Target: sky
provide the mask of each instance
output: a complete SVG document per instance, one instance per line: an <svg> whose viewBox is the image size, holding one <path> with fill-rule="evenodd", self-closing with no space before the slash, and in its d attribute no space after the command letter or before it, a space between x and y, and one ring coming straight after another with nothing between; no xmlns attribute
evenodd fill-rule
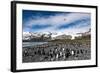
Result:
<svg viewBox="0 0 100 73"><path fill-rule="evenodd" d="M23 26L23 32L40 32L38 33L43 32L49 32L61 34L61 33L66 34L73 34L85 32L89 30L91 26L91 15L90 13L78 12L62 12L48 11L44 11L28 10L23 10L22 18L23 22L22 20L23 24L22 22Z"/></svg>

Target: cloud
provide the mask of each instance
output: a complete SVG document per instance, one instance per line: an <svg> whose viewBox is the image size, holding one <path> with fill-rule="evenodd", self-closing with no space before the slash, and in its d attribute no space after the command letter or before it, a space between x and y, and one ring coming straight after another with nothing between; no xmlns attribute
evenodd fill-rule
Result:
<svg viewBox="0 0 100 73"><path fill-rule="evenodd" d="M41 32L56 32L61 33L59 32L68 33L73 33L73 34L77 32L82 32L89 29L91 24L90 22L91 20L91 15L88 13L77 13L73 12L71 13L64 13L52 15L48 15L48 17L42 16L38 17L40 16L36 16L36 20L35 18L33 19L31 18L24 23L24 29L22 30L26 31Z"/></svg>
<svg viewBox="0 0 100 73"><path fill-rule="evenodd" d="M90 25L90 19L88 18L84 19L81 19L71 22L66 25L66 24L60 26L56 29L60 29L73 28L80 28Z"/></svg>
<svg viewBox="0 0 100 73"><path fill-rule="evenodd" d="M31 19L25 24L29 24L27 25L31 26L35 24L42 25L48 25L46 24L55 25L59 25L72 22L77 20L81 18L85 19L83 18L88 18L91 16L89 14L85 13L72 13L66 14L68 13L64 14L58 14L54 16L50 16L47 18L46 18L42 16L43 17L39 17L37 18L36 16L36 19Z"/></svg>

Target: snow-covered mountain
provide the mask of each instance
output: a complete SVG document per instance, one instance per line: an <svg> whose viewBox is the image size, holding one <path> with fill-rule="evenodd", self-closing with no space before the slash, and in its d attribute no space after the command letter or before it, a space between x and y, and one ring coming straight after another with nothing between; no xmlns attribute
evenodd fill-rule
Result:
<svg viewBox="0 0 100 73"><path fill-rule="evenodd" d="M52 37L52 33L48 32L42 32L44 33L40 32L35 33L33 32L23 32L23 40L28 40L36 38L48 38Z"/></svg>
<svg viewBox="0 0 100 73"><path fill-rule="evenodd" d="M48 32L23 32L23 40L27 40L36 39L40 40L38 39L49 39L53 40L59 37L60 38L64 37L65 39L66 36L67 39L69 35L72 36L69 38L74 39L75 39L75 37L83 36L87 35L91 35L91 29L89 29L89 30L83 33L72 34L60 33L62 32L56 33L52 32L54 33ZM62 35L65 35L65 37L64 36Z"/></svg>

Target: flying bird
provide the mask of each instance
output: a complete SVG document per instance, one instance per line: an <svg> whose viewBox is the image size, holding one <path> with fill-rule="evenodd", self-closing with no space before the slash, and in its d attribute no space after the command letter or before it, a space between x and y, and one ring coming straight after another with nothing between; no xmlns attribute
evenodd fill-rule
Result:
<svg viewBox="0 0 100 73"><path fill-rule="evenodd" d="M64 18L64 21L66 21L66 18Z"/></svg>

